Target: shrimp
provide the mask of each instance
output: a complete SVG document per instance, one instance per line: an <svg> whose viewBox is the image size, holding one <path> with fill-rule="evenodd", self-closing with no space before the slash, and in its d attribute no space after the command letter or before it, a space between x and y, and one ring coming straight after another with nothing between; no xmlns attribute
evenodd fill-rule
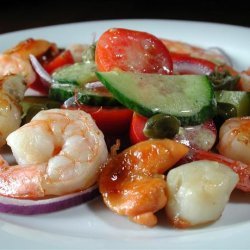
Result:
<svg viewBox="0 0 250 250"><path fill-rule="evenodd" d="M56 50L55 46L51 43L44 40L39 40L29 39L18 44L13 48L6 51L2 54L0 54L0 148L7 142L5 140L9 133L10 133L19 127L21 123L21 107L19 103L22 99L26 90L27 86L32 83L36 81L36 74L33 69L29 61L29 55L32 54L37 57L41 56L50 49L52 50Z"/></svg>
<svg viewBox="0 0 250 250"><path fill-rule="evenodd" d="M1 79L0 80L0 148L6 143L6 139L8 135L19 127L21 123L21 119L22 111L20 106L18 102L23 98L26 87L24 81L24 79L20 76L7 76Z"/></svg>
<svg viewBox="0 0 250 250"><path fill-rule="evenodd" d="M0 76L4 77L5 76L11 75L18 74L22 75L27 83L31 83L35 81L36 79L36 75L31 65L28 60L24 60L18 56L14 55L10 55L0 54Z"/></svg>
<svg viewBox="0 0 250 250"><path fill-rule="evenodd" d="M111 210L121 215L126 215L133 221L139 224L150 226L154 226L157 222L157 217L153 214L165 206L167 201L166 186L163 173L171 167L187 153L189 149L184 145L172 140L165 139L163 140L152 139L134 145L113 157L106 163L101 173L99 180L99 188L105 203Z"/></svg>
<svg viewBox="0 0 250 250"><path fill-rule="evenodd" d="M239 73L240 77L240 80L237 87L240 89L238 90L247 91L249 92L250 90L250 68L248 68L248 69Z"/></svg>
<svg viewBox="0 0 250 250"><path fill-rule="evenodd" d="M18 165L14 166L7 166L3 159L1 159L2 165L0 169L0 194L7 197L36 199L51 195L62 195L83 190L94 184L97 180L99 173L100 166L107 160L108 153L103 134L97 127L90 115L80 110L52 109L51 110L41 111L28 123L16 130L7 137L7 143L11 148Z"/></svg>
<svg viewBox="0 0 250 250"><path fill-rule="evenodd" d="M217 64L226 64L231 65L231 61L225 53L220 49L205 49L195 46L183 42L165 39L160 39L163 43L171 53L175 53L186 54L190 56L205 59L209 61L211 61Z"/></svg>
<svg viewBox="0 0 250 250"><path fill-rule="evenodd" d="M219 133L219 142L217 146L217 148L220 154L234 160L240 161L246 164L250 164L250 117L237 117L226 120L221 127Z"/></svg>
<svg viewBox="0 0 250 250"><path fill-rule="evenodd" d="M45 40L39 39L34 39L30 38L19 43L14 47L5 51L4 54L12 55L16 55L24 59L29 59L29 55L32 54L37 57L40 57L50 49L56 49L56 47L54 43L51 43Z"/></svg>
<svg viewBox="0 0 250 250"><path fill-rule="evenodd" d="M6 51L2 54L0 54L0 78L7 75L18 74L22 75L25 79L26 83L29 84L33 83L36 79L36 75L29 61L29 55L31 54L36 57L40 57L48 51L49 49L56 50L56 48L54 44L44 40L27 39L27 40L21 42L14 47Z"/></svg>

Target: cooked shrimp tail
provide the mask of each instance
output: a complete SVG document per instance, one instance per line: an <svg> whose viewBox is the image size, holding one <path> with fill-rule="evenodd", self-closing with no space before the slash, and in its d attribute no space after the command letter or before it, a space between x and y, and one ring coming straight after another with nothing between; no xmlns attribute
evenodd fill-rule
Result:
<svg viewBox="0 0 250 250"><path fill-rule="evenodd" d="M19 102L23 97L28 85L34 83L37 77L30 63L29 59L29 55L32 54L37 57L39 57L46 53L49 50L56 50L56 46L48 41L42 40L29 39L18 44L14 47L6 51L0 55L0 147L6 143L6 138L9 134L20 126L21 122L21 113L22 111Z"/></svg>
<svg viewBox="0 0 250 250"><path fill-rule="evenodd" d="M0 148L6 143L6 139L8 135L19 127L21 123L21 119L22 111L20 106L19 101L23 98L26 87L23 77L19 76L14 76L10 75L2 78L0 78Z"/></svg>
<svg viewBox="0 0 250 250"><path fill-rule="evenodd" d="M44 191L41 184L42 182L42 178L45 172L45 165L37 166L5 166L0 170L0 194L6 196L21 198L30 198L28 199L43 197L44 195ZM1 161L4 161L1 156L0 157Z"/></svg>
<svg viewBox="0 0 250 250"><path fill-rule="evenodd" d="M22 75L25 79L26 83L29 84L33 83L36 79L36 75L29 61L29 55L31 54L38 58L45 54L49 50L57 51L56 45L45 40L28 39L21 42L14 47L6 51L2 54L0 54L0 77L11 75Z"/></svg>
<svg viewBox="0 0 250 250"><path fill-rule="evenodd" d="M167 201L166 189L166 185L163 174L188 152L188 147L174 141L165 139L167 140L149 140L136 144L111 158L107 163L101 173L99 181L99 187L105 203L110 209L119 214L128 216L132 220L137 223L149 226L154 226L157 222L157 217L153 214L165 206Z"/></svg>
<svg viewBox="0 0 250 250"><path fill-rule="evenodd" d="M2 159L2 165L0 173L0 194L6 196L21 198L38 198L49 195L61 195L78 191L83 190L93 185L97 180L100 170L101 165L107 160L108 153L103 134L97 127L90 115L80 110L51 109L39 112L31 121L15 131L8 136L7 141L8 145L10 146L18 164L15 166L6 166L6 162Z"/></svg>

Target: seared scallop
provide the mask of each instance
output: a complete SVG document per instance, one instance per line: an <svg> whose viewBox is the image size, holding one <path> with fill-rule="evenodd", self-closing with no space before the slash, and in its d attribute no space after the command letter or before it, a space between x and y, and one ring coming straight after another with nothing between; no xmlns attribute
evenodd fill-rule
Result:
<svg viewBox="0 0 250 250"><path fill-rule="evenodd" d="M199 225L217 220L221 215L229 198L232 191L235 187L239 179L238 175L228 167L220 163L212 161L202 160L182 165L169 171L167 178L168 202L166 208L167 215L175 227L184 228Z"/></svg>

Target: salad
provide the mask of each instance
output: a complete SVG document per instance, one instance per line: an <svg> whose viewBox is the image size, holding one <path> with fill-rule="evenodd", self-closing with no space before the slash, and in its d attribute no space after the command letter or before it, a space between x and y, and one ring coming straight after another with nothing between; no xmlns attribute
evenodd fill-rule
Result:
<svg viewBox="0 0 250 250"><path fill-rule="evenodd" d="M59 48L53 43L43 40L28 39L0 55L1 94L7 115L1 116L2 123L1 145L8 143L19 165L12 167L1 157L2 169L0 177L1 203L1 211L19 213L37 213L53 211L85 201L97 194L96 183L106 205L117 214L128 216L131 221L148 226L154 226L157 222L156 212L164 208L169 219L175 227L184 228L208 223L219 219L234 187L249 193L248 141L249 113L249 70L238 72L232 67L230 59L221 49L205 50L185 43L161 39L144 32L116 28L105 31L94 45L77 45L64 49ZM42 97L24 95L27 88L38 90ZM27 209L19 208L25 204Z"/></svg>

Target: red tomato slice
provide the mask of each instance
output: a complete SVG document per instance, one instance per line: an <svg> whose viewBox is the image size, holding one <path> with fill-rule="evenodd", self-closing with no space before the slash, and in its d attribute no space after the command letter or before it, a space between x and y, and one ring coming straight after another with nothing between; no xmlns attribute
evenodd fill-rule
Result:
<svg viewBox="0 0 250 250"><path fill-rule="evenodd" d="M97 125L104 134L113 135L121 135L127 132L128 132L132 117L133 113L133 111L126 108L110 107L105 107L101 106L99 107L95 106L79 105L79 106L69 109L78 109L78 108L90 114L95 121Z"/></svg>
<svg viewBox="0 0 250 250"><path fill-rule="evenodd" d="M142 141L149 139L144 135L143 130L148 118L147 118L136 113L134 113L132 119L130 127L130 140L131 144L135 144Z"/></svg>
<svg viewBox="0 0 250 250"><path fill-rule="evenodd" d="M45 70L50 74L51 74L57 69L63 66L73 64L74 62L73 56L69 50L65 50L57 56L51 61L48 64L44 65Z"/></svg>
<svg viewBox="0 0 250 250"><path fill-rule="evenodd" d="M116 28L107 30L105 33L104 32L97 42L95 58L96 58L96 63L99 71L110 71L113 69L118 68L124 71L138 72L145 73L151 73L170 74L173 68L172 63L171 57L168 50L162 42L156 37L148 33L118 28Z"/></svg>

